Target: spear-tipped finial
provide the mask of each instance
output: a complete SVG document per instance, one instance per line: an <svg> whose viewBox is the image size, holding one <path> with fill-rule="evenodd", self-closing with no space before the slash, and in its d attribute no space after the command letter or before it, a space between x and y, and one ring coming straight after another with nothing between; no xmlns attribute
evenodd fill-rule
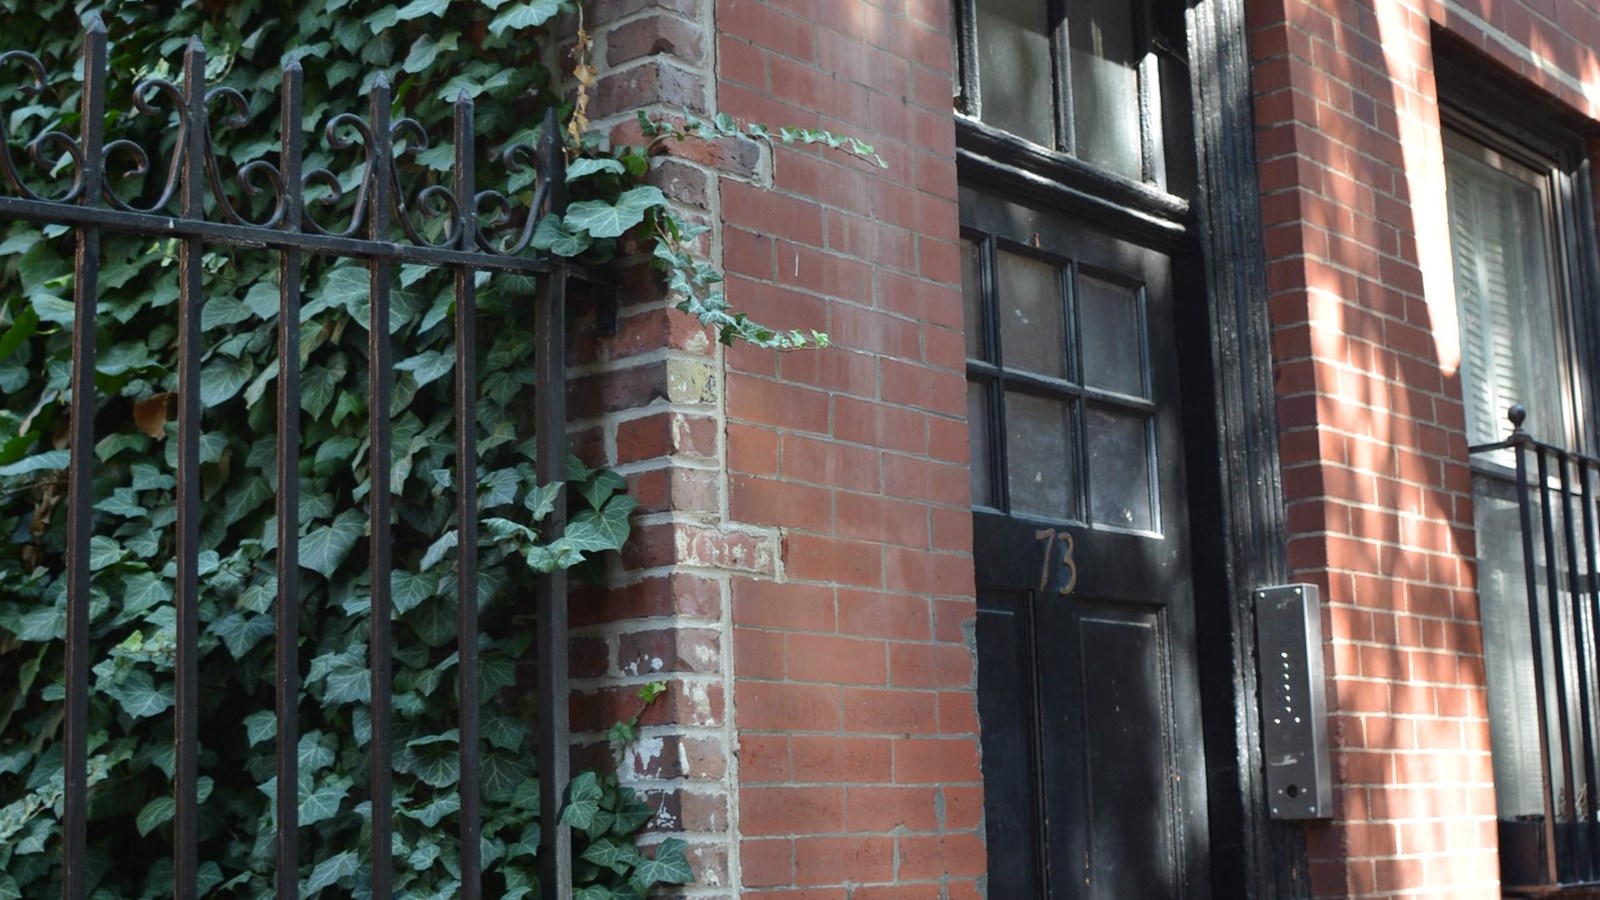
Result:
<svg viewBox="0 0 1600 900"><path fill-rule="evenodd" d="M387 90L391 87L391 83L386 73L380 70L376 75L373 82L373 88Z"/></svg>
<svg viewBox="0 0 1600 900"><path fill-rule="evenodd" d="M105 34L107 30L103 18L99 12L91 12L84 20L85 31L90 33Z"/></svg>
<svg viewBox="0 0 1600 900"><path fill-rule="evenodd" d="M302 65L298 53L292 53L286 57L283 66L284 72L298 72L302 71Z"/></svg>

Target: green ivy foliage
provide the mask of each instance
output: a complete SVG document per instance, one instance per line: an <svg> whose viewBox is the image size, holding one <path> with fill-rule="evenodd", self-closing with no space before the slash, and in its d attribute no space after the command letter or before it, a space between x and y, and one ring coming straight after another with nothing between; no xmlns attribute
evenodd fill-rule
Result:
<svg viewBox="0 0 1600 900"><path fill-rule="evenodd" d="M98 439L93 490L90 860L92 896L105 899L170 897L172 878L175 451L177 248L173 241L106 234L96 321L75 321L72 294L74 238L64 227L0 226L0 900L59 894L61 842L66 432L71 415L93 415ZM404 156L403 184L448 183L450 102L463 90L477 101L481 185L527 196L531 175L514 173L494 155L558 102L539 48L552 48L544 27L568 2L502 0L189 0L179 3L4 0L0 49L29 49L45 62L51 89L37 98L20 90L21 69L0 72L0 110L14 146L49 128L76 133L80 15L99 11L110 30L112 82L106 132L149 148L154 177L118 176L121 195L152 202L175 135L169 108L134 109L135 79L176 76L187 37L199 34L209 51L208 83L236 88L246 100L246 125L216 128L215 151L226 169L273 153L281 59L295 52L306 69L307 166L327 166L353 194L360 149L329 147L320 130L338 112L363 113L374 76L385 71L395 86L396 109L430 127L434 143ZM269 252L211 246L205 254L200 623L201 897L268 897L273 885L275 571L277 255ZM367 522L367 270L353 261L308 257L303 274L300 500L300 649L305 665L298 746L303 896L365 896L369 718ZM451 898L459 887L454 569L461 524L454 520L454 336L449 273L399 266L388 328L398 360L391 407L395 618L394 731L397 896ZM534 528L553 508L556 490L536 481L529 421L534 381L526 280L481 277L477 401L480 458L473 485L485 518L481 525L483 848L487 895L513 900L536 892L539 798L531 726L515 703L533 572L577 565L623 543L633 505L617 475L569 460L570 528L559 543L542 545ZM667 236L669 281L690 291L684 307L724 333L782 347L808 343L747 322L713 291L718 275L673 243L692 233L643 180L647 148L586 149L568 170L574 201L565 218L540 222L536 245L603 265L630 231ZM690 880L681 842L666 840L647 856L633 842L651 811L613 778L590 774L574 781L565 817L577 832L579 898L641 897L654 883ZM95 399L69 397L70 336L93 326L99 350ZM48 155L25 175L43 193L71 168ZM259 221L271 198L236 190L231 201ZM436 236L443 225L419 213L422 229Z"/></svg>

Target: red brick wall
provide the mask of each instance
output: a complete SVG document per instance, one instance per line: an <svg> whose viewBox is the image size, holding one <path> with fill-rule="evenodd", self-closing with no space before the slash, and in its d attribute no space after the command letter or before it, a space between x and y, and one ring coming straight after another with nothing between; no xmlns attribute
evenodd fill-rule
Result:
<svg viewBox="0 0 1600 900"><path fill-rule="evenodd" d="M1578 0L1425 2L1421 0L1251 0L1250 9L1260 172L1285 484L1292 535L1290 557L1297 576L1323 585L1336 786L1336 820L1310 829L1314 888L1319 896L1498 897L1495 814L1473 553L1473 531L1446 215L1437 87L1433 77L1432 27L1459 34L1538 90L1587 109L1579 80L1600 71L1591 47L1600 39L1600 17Z"/></svg>
<svg viewBox="0 0 1600 900"><path fill-rule="evenodd" d="M744 120L836 129L873 143L889 164L882 171L832 152L779 149L771 160L771 185L722 178L719 196L730 298L769 324L826 330L835 344L825 351L782 354L736 347L725 355L729 517L782 531L781 556L774 576L735 577L731 585L738 762L739 879L745 893L816 900L974 897L985 865L971 633L973 609L964 371L947 2L943 0L717 0L717 107Z"/></svg>

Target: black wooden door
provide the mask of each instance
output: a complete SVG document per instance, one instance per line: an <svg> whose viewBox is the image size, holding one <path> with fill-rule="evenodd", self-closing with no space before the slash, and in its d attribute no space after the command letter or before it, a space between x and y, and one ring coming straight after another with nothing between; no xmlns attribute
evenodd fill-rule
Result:
<svg viewBox="0 0 1600 900"><path fill-rule="evenodd" d="M1171 260L1162 252L1100 230L1091 222L968 188L962 196L978 592L978 673L991 897L1144 900L1209 897L1204 772L1199 702Z"/></svg>

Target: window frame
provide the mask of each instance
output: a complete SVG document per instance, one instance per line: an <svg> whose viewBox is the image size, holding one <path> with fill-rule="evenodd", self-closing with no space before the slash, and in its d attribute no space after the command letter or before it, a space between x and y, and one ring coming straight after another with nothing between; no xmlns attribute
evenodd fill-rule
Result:
<svg viewBox="0 0 1600 900"><path fill-rule="evenodd" d="M1555 327L1561 334L1562 407L1570 420L1558 439L1561 450L1592 454L1600 444L1600 418L1594 386L1600 359L1600 255L1595 228L1596 204L1586 143L1600 134L1596 125L1483 58L1467 43L1436 28L1434 32L1435 72L1439 92L1442 154L1451 143L1467 142L1535 173L1543 184L1549 235L1546 249L1555 299ZM1579 850L1577 839L1557 838L1560 851L1535 832L1548 827L1563 835L1559 815L1551 826L1502 817L1498 808L1502 881L1508 887L1548 890L1554 887L1593 883L1600 872L1600 850L1566 857L1567 849ZM1494 565L1482 552L1497 536L1479 533L1482 517L1479 505L1518 495L1518 471L1512 468L1512 456L1487 444L1469 454L1478 565ZM1520 497L1562 492L1561 477L1544 479L1530 471ZM1539 596L1548 585L1538 585L1530 599L1519 580L1499 602L1514 604L1554 602ZM1514 627L1511 634L1482 633L1486 668L1493 645L1518 638ZM1493 596L1485 596L1485 570L1479 569L1480 626ZM1571 653L1573 634L1562 631L1562 647L1546 649L1545 654ZM1511 423L1497 416L1496 442L1510 434ZM1544 780L1539 787L1551 804L1551 783ZM1466 382L1463 377L1461 401L1466 419ZM1499 535L1521 545L1521 534ZM1562 704L1568 701L1552 697L1547 703ZM1512 658L1518 650L1504 643Z"/></svg>
<svg viewBox="0 0 1600 900"><path fill-rule="evenodd" d="M1490 124L1447 107L1441 107L1442 145L1447 157L1452 150L1539 191L1547 238L1544 262L1552 290L1552 325L1560 353L1556 363L1559 391L1558 404L1563 416L1560 428L1551 432L1553 443L1582 452L1593 446L1594 415L1586 415L1589 374L1586 367L1595 354L1587 351L1581 336L1592 329L1583 326L1595 316L1586 303L1574 302L1582 283L1572 270L1574 255L1566 207L1573 203L1571 179L1562 169L1561 160L1515 142ZM1490 435L1485 436L1489 442L1501 440L1511 431L1503 410L1492 410ZM1468 363L1464 346L1457 372L1464 371ZM1463 375L1463 416L1467 417L1466 379ZM1455 223L1449 222L1453 244ZM1531 423L1536 428L1543 428L1546 423ZM1456 285L1458 313L1460 287ZM1464 329L1458 329L1464 344ZM1445 198L1450 202L1448 184Z"/></svg>
<svg viewBox="0 0 1600 900"><path fill-rule="evenodd" d="M1164 23L1157 6L1174 0L1132 0L1134 45L1144 50L1135 69L1137 88L1140 143L1140 178L1134 179L1079 156L1073 100L1070 7L1075 0L1044 0L1051 67L1051 108L1055 146L1045 146L985 121L982 116L981 71L978 48L977 6L982 0L952 0L952 14L956 70L954 104L959 124L986 137L991 144L997 139L1011 143L1032 155L1044 157L1056 171L1050 174L1062 181L1060 166L1085 168L1105 179L1126 185L1137 185L1160 195L1168 195L1169 181L1190 182L1193 173L1170 173L1166 145L1173 111L1163 99L1173 86L1165 69L1175 66L1187 73L1189 65L1184 51L1165 33L1170 23ZM1188 106L1179 104L1186 115Z"/></svg>
<svg viewBox="0 0 1600 900"><path fill-rule="evenodd" d="M1596 195L1587 143L1600 137L1598 125L1529 85L1519 84L1514 75L1482 57L1478 50L1459 37L1434 28L1435 73L1442 129L1459 133L1520 164L1546 174L1550 186L1551 248L1556 288L1567 308L1563 312L1567 334L1566 362L1571 376L1570 381L1573 448L1590 452L1600 448L1600 411L1596 407L1596 372L1600 367L1600 238L1596 231Z"/></svg>
<svg viewBox="0 0 1600 900"><path fill-rule="evenodd" d="M989 464L983 476L991 503L974 500L973 509L1011 516L1142 536L1165 535L1160 498L1162 482L1155 454L1157 402L1151 397L1153 376L1148 319L1147 286L1062 252L1062 248L1044 248L964 225L959 238L978 249L977 302L984 340L966 360L967 384L979 386L988 412L982 429L988 443ZM1064 517L1014 508L1010 478L1007 396L1014 393L1066 404L1071 421L1072 491L1074 509ZM1060 348L1065 374L1059 377L1035 371L1005 359L1002 331L1002 295L997 256L1002 252L1057 267L1057 293L1061 306L1064 345ZM1089 419L1091 408L1126 417L1142 417L1147 450L1146 463L1148 526L1126 526L1100 520L1094 513L1094 482L1091 470ZM1138 374L1142 388L1137 395L1091 384L1084 362L1080 283L1082 276L1131 289L1138 314Z"/></svg>

